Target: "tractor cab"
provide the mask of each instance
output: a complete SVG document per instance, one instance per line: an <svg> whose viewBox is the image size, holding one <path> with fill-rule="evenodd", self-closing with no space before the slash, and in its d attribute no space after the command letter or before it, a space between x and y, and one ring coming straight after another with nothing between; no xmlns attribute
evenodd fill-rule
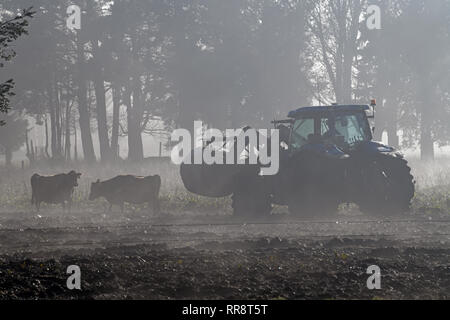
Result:
<svg viewBox="0 0 450 320"><path fill-rule="evenodd" d="M334 145L345 151L350 151L363 142L370 142L372 139L372 133L368 119L367 112L372 109L367 105L334 105L332 106L310 107L300 108L289 113L289 120L278 123L278 127L284 127L285 132L287 124L289 129L289 137L285 139L291 153L298 151L310 145Z"/></svg>

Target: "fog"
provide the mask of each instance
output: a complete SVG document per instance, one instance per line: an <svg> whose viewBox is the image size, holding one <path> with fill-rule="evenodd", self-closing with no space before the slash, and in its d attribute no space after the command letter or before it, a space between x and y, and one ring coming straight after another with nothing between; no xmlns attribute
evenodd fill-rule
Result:
<svg viewBox="0 0 450 320"><path fill-rule="evenodd" d="M0 298L175 299L386 299L449 299L448 270L450 183L450 0L0 0ZM177 128L189 138L200 121L204 126L197 131L216 132L193 154L221 160L217 152L225 150L220 133L243 127L261 148L259 154L236 136L226 138L245 151L231 155L229 165L186 163L180 155L180 167L169 157L177 142L170 139ZM381 266L384 292L366 290L368 263ZM72 291L65 281L67 265L81 266L83 291ZM268 148L279 172L266 176L260 173L274 162L262 163ZM252 166L234 162L246 152L255 151ZM274 139L261 141L259 133L274 129ZM308 130L299 132L308 119ZM293 109L298 116L287 119ZM296 109L309 106L330 108Z"/></svg>
<svg viewBox="0 0 450 320"><path fill-rule="evenodd" d="M221 1L217 0L201 1L75 1L81 10L79 17L75 12L66 12L70 1L12 1L2 0L1 21L6 21L25 8L32 7L35 13L26 29L29 33L16 40L8 50L14 50L16 55L4 63L0 80L14 79L15 85L11 99L10 125L1 129L5 136L18 118L28 119L28 124L20 124L22 131L29 130L28 141L38 152L30 162L49 158L65 161L73 160L76 147L78 159L84 157L86 161L112 162L117 156L134 161L159 154L159 141L168 146L168 136L174 128L192 129L194 120L201 120L213 129L237 128L249 125L261 128L270 127L270 120L286 118L288 112L301 106L339 104L368 104L373 97L378 100L375 139L427 159L448 154L450 123L449 65L450 3L445 0L432 1L408 0L370 2L371 9L367 1ZM25 151L25 137L16 135L11 142L2 144L3 148Z"/></svg>

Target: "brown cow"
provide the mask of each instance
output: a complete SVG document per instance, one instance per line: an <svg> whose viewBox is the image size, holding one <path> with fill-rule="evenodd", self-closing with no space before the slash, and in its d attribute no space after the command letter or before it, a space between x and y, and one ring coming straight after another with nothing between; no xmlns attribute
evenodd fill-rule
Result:
<svg viewBox="0 0 450 320"><path fill-rule="evenodd" d="M68 209L70 210L72 203L72 197L74 190L74 188L78 186L77 180L80 178L81 174L71 170L68 174L63 174L65 173L49 176L42 176L38 174L34 174L31 178L32 196L31 203L36 205L37 212L39 211L41 202L56 204L62 204L64 211L66 207L64 203L68 202Z"/></svg>
<svg viewBox="0 0 450 320"><path fill-rule="evenodd" d="M124 203L141 204L145 203L152 204L154 213L159 213L160 208L159 203L159 194L161 183L161 179L159 175L145 177L129 175L122 175L103 182L99 180L96 182L91 184L91 189L89 197L89 200L94 200L100 197L104 197L110 204L109 211L111 211L113 205L120 205L122 214L124 211Z"/></svg>

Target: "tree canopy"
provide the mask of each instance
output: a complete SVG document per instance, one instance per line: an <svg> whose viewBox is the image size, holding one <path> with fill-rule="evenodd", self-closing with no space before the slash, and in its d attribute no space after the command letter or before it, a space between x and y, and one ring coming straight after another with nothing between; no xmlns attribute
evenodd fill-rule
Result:
<svg viewBox="0 0 450 320"><path fill-rule="evenodd" d="M192 130L193 120L201 120L208 125L222 129L246 126L268 127L272 119L285 117L288 111L303 105L342 103L367 103L372 98L377 98L376 138L380 139L383 132L387 133L390 145L401 147L420 147L423 158L433 158L435 144L448 145L450 130L450 49L450 0L393 0L389 1L345 0L153 0L77 1L82 10L81 30L71 30L66 27L66 9L72 2L65 0L4 0L3 9L8 15L33 4L37 14L29 26L30 36L16 40L15 50L20 54L5 69L16 79L18 95L12 100L14 106L36 120L36 124L45 126L46 138L43 155L57 159L73 159L79 138L85 161L114 161L118 156L119 137L126 138L128 160L139 161L144 157L143 135L149 134L159 139L178 126ZM2 27L0 44L8 44L26 31L31 11L24 10L19 17L4 21L11 27ZM381 12L381 29L368 29L366 22L369 5L377 5ZM2 84L2 109L6 110L13 82L7 81ZM12 55L1 45L2 58L8 60Z"/></svg>
<svg viewBox="0 0 450 320"><path fill-rule="evenodd" d="M29 19L32 18L34 13L31 7L24 10L19 14L11 18L7 18L4 22L0 22L0 69L4 66L4 61L10 61L17 53L10 47L12 42L18 39L23 34L27 34L27 28L29 25ZM10 108L10 98L13 96L14 80L10 79L0 84L0 112L7 113ZM4 120L1 120L0 125L4 125Z"/></svg>

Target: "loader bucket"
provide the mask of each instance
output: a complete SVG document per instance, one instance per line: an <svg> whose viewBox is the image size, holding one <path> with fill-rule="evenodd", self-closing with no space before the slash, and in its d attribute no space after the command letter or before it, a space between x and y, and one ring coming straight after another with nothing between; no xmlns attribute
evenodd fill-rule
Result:
<svg viewBox="0 0 450 320"><path fill-rule="evenodd" d="M198 195L216 198L229 196L233 193L235 177L246 173L253 174L257 174L259 171L259 165L239 165L215 164L211 165L203 164L182 164L180 170L180 174L185 187L189 191Z"/></svg>

